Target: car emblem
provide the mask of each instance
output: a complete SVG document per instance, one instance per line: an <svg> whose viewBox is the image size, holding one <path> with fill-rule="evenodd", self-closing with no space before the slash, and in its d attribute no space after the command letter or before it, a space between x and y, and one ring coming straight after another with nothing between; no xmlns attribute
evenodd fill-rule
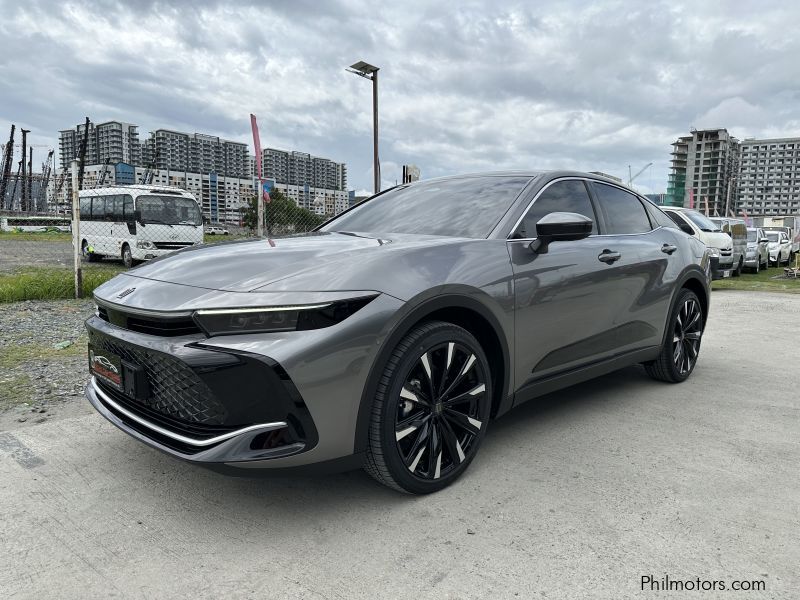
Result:
<svg viewBox="0 0 800 600"><path fill-rule="evenodd" d="M134 292L136 288L132 287L125 290L118 295L117 296L118 299L122 299L127 296Z"/></svg>
<svg viewBox="0 0 800 600"><path fill-rule="evenodd" d="M99 367L101 371L106 370L116 374L120 373L117 368L107 357L100 355L96 354L92 351L90 351L90 359L92 363L96 368Z"/></svg>

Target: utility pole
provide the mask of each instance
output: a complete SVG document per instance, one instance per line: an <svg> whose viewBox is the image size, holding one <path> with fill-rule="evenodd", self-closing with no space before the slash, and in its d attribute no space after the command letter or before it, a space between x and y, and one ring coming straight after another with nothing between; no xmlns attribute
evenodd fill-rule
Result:
<svg viewBox="0 0 800 600"><path fill-rule="evenodd" d="M80 223L79 219L80 215L79 208L79 189L78 161L73 159L71 163L72 177L72 231L75 297L82 298L82 275L80 259Z"/></svg>
<svg viewBox="0 0 800 600"><path fill-rule="evenodd" d="M88 141L90 121L88 115L85 119L84 135L79 152L79 170L77 179L78 189L82 188L85 164L85 157Z"/></svg>
<svg viewBox="0 0 800 600"><path fill-rule="evenodd" d="M729 177L726 199L725 211L724 215L725 217L729 216L730 212L730 207L731 193L735 176Z"/></svg>
<svg viewBox="0 0 800 600"><path fill-rule="evenodd" d="M26 195L27 189L26 180L26 165L25 163L27 151L27 135L31 130L21 129L22 137L22 168L21 172L22 180L22 185L20 206L21 210L25 211L27 204L27 199Z"/></svg>
<svg viewBox="0 0 800 600"><path fill-rule="evenodd" d="M29 149L28 172L27 187L27 191L26 195L28 200L28 204L26 208L27 211L35 210L34 206L34 202L32 192L32 188L33 172L32 165L33 149L32 145Z"/></svg>

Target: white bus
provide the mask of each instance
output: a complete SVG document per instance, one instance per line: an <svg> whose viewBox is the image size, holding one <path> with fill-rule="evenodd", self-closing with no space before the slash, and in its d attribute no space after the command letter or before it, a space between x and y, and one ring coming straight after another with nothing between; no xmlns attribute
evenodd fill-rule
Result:
<svg viewBox="0 0 800 600"><path fill-rule="evenodd" d="M80 204L80 225L81 251L87 261L97 261L103 256L121 258L126 267L132 267L136 262L154 258L182 248L203 243L203 221L201 211L194 196L182 189L162 186L144 185L130 185L101 188L79 192Z"/></svg>
<svg viewBox="0 0 800 600"><path fill-rule="evenodd" d="M71 231L71 222L69 216L45 216L9 215L4 216L0 216L0 231L7 232L67 232Z"/></svg>

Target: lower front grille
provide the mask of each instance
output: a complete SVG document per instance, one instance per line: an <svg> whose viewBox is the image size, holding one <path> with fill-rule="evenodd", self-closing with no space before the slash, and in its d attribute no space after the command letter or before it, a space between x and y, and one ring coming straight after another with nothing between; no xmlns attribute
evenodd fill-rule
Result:
<svg viewBox="0 0 800 600"><path fill-rule="evenodd" d="M225 423L228 416L225 406L219 402L209 388L191 368L178 359L166 354L131 344L120 339L111 337L89 328L89 342L94 346L115 354L122 359L139 365L144 369L149 386L149 394L147 398L132 400L146 408L166 417L190 424L219 425Z"/></svg>

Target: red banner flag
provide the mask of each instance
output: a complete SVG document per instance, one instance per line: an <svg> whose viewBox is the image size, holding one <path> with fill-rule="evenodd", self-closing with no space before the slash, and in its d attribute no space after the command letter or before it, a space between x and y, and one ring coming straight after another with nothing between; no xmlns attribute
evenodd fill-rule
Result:
<svg viewBox="0 0 800 600"><path fill-rule="evenodd" d="M251 124L254 142L256 174L256 178L261 182L262 178L262 154L260 138L255 114L250 114Z"/></svg>

